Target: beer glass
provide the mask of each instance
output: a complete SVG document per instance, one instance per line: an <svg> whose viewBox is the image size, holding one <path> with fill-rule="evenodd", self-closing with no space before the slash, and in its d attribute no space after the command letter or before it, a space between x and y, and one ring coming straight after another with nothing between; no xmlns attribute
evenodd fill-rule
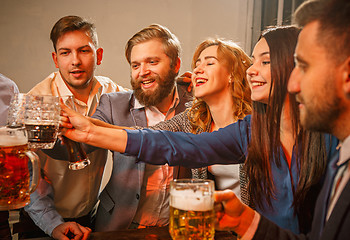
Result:
<svg viewBox="0 0 350 240"><path fill-rule="evenodd" d="M0 211L7 210L16 209L26 206L30 201L30 195L35 189L38 183L39 175L39 160L36 154L28 150L28 142L25 128L23 127L14 128L6 127L2 127L0 130ZM29 159L31 162L32 173L30 178L30 175L28 165Z"/></svg>
<svg viewBox="0 0 350 240"><path fill-rule="evenodd" d="M24 123L27 131L29 144L29 148L34 148L49 149L53 148L57 138L58 130L59 126L60 112L59 99L57 96L45 95L27 95L26 100L24 116Z"/></svg>
<svg viewBox="0 0 350 240"><path fill-rule="evenodd" d="M69 169L72 170L79 170L84 168L90 164L90 161L86 153L83 148L81 143L72 140L62 135L63 139L68 151L69 161ZM61 96L62 102L67 106L72 109L76 111L76 107L75 103L74 96Z"/></svg>
<svg viewBox="0 0 350 240"><path fill-rule="evenodd" d="M59 99L57 96L45 95L32 95L20 93L15 95L10 104L8 115L8 126L14 127L24 125L27 131L29 144L29 148L51 149L54 145L57 138L59 123L60 112Z"/></svg>
<svg viewBox="0 0 350 240"><path fill-rule="evenodd" d="M173 240L183 239L204 240L214 239L215 230L214 227L215 216L214 209L214 183L212 180L192 179L177 179L170 182L170 199L169 203L170 207L170 218L169 231Z"/></svg>
<svg viewBox="0 0 350 240"><path fill-rule="evenodd" d="M12 127L19 127L24 126L24 116L26 100L26 95L28 94L22 93L18 93L12 98L8 111L7 122L7 126Z"/></svg>

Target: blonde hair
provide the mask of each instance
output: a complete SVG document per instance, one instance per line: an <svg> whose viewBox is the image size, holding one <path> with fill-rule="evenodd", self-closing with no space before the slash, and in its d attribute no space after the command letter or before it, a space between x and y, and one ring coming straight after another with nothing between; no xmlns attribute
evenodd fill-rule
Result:
<svg viewBox="0 0 350 240"><path fill-rule="evenodd" d="M169 29L161 25L157 24L153 24L136 33L133 37L128 40L125 50L125 55L130 65L131 61L131 52L133 47L138 44L154 39L158 39L162 42L164 49L165 54L170 58L171 62L171 66L175 66L178 58L180 57L181 48L180 43L177 37L172 33L171 33Z"/></svg>
<svg viewBox="0 0 350 240"><path fill-rule="evenodd" d="M192 71L195 67L196 61L203 50L211 46L218 46L217 52L219 61L223 61L231 75L230 88L232 95L234 105L233 108L233 114L235 119L242 119L247 115L251 113L251 91L246 76L246 71L251 64L251 60L249 56L235 43L233 41L220 39L207 39L198 46L194 54L192 61ZM194 98L193 105L189 110L188 117L192 125L192 132L195 133L200 130L205 131L208 125L211 123L212 119L209 108L206 102L200 99Z"/></svg>

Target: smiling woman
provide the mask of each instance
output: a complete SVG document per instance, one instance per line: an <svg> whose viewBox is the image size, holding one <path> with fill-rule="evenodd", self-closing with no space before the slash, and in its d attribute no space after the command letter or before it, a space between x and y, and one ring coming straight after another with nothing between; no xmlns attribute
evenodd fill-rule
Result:
<svg viewBox="0 0 350 240"><path fill-rule="evenodd" d="M271 87L270 55L269 48L268 44L265 38L261 38L258 42L254 48L252 56L252 62L253 62L252 66L248 68L247 72L248 76L248 80L250 84L252 92L251 95L252 100L262 102L266 104L268 103L269 96L269 92Z"/></svg>

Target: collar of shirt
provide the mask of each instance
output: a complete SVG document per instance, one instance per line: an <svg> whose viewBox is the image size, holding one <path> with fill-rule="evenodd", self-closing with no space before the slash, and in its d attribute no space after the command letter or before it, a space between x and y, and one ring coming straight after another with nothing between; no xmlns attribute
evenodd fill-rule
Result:
<svg viewBox="0 0 350 240"><path fill-rule="evenodd" d="M330 196L328 210L327 209L326 221L328 221L329 217L330 217L337 202L343 190L348 182L350 178L350 167L348 163L348 162L350 158L350 136L348 136L341 144L340 152L339 155L339 159L337 163L337 164L339 168L334 180Z"/></svg>
<svg viewBox="0 0 350 240"><path fill-rule="evenodd" d="M350 156L350 134L341 144L341 146L339 154L339 159L337 163L338 167L339 166L348 160L349 160Z"/></svg>
<svg viewBox="0 0 350 240"><path fill-rule="evenodd" d="M138 109L145 108L146 112L147 119L148 123L148 127L154 125L149 122L153 122L153 115L158 115L156 116L162 117L162 121L166 119L168 119L174 116L175 109L178 105L180 101L176 85L174 90L175 91L174 96L172 103L165 116L159 111L157 107L154 106L146 107L138 101L139 100L135 98L135 102L134 109Z"/></svg>
<svg viewBox="0 0 350 240"><path fill-rule="evenodd" d="M97 106L98 100L101 94L102 86L96 78L94 77L92 80L92 87L89 96L87 104L77 99L75 99L75 101L79 106L77 110L82 114L86 115L91 116L94 111ZM73 96L73 94L67 86L63 79L62 78L61 74L58 72L55 77L54 81L56 89L57 95L62 96Z"/></svg>

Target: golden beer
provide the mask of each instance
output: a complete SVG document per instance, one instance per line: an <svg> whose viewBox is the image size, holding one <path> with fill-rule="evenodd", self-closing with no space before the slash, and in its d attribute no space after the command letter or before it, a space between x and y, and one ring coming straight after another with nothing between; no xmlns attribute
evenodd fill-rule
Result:
<svg viewBox="0 0 350 240"><path fill-rule="evenodd" d="M170 218L169 231L173 240L188 239L197 240L195 239L205 240L214 239L215 231L214 227L215 215L213 207L214 203L213 195L214 191L214 183L210 180L205 180L185 179L183 180L176 180L172 181L170 189Z"/></svg>
<svg viewBox="0 0 350 240"><path fill-rule="evenodd" d="M25 129L12 129L0 128L0 210L7 210L21 208L30 202L30 193L34 191L38 180L38 159L36 155L28 150L27 138L25 136ZM32 161L33 173L33 181L30 187L30 176L28 166L28 161ZM21 131L24 135L17 134Z"/></svg>
<svg viewBox="0 0 350 240"><path fill-rule="evenodd" d="M214 229L214 219L215 215L213 210L205 211L187 211L175 208L170 206L170 221L169 230L171 235L174 240L177 239L214 239L215 230Z"/></svg>

